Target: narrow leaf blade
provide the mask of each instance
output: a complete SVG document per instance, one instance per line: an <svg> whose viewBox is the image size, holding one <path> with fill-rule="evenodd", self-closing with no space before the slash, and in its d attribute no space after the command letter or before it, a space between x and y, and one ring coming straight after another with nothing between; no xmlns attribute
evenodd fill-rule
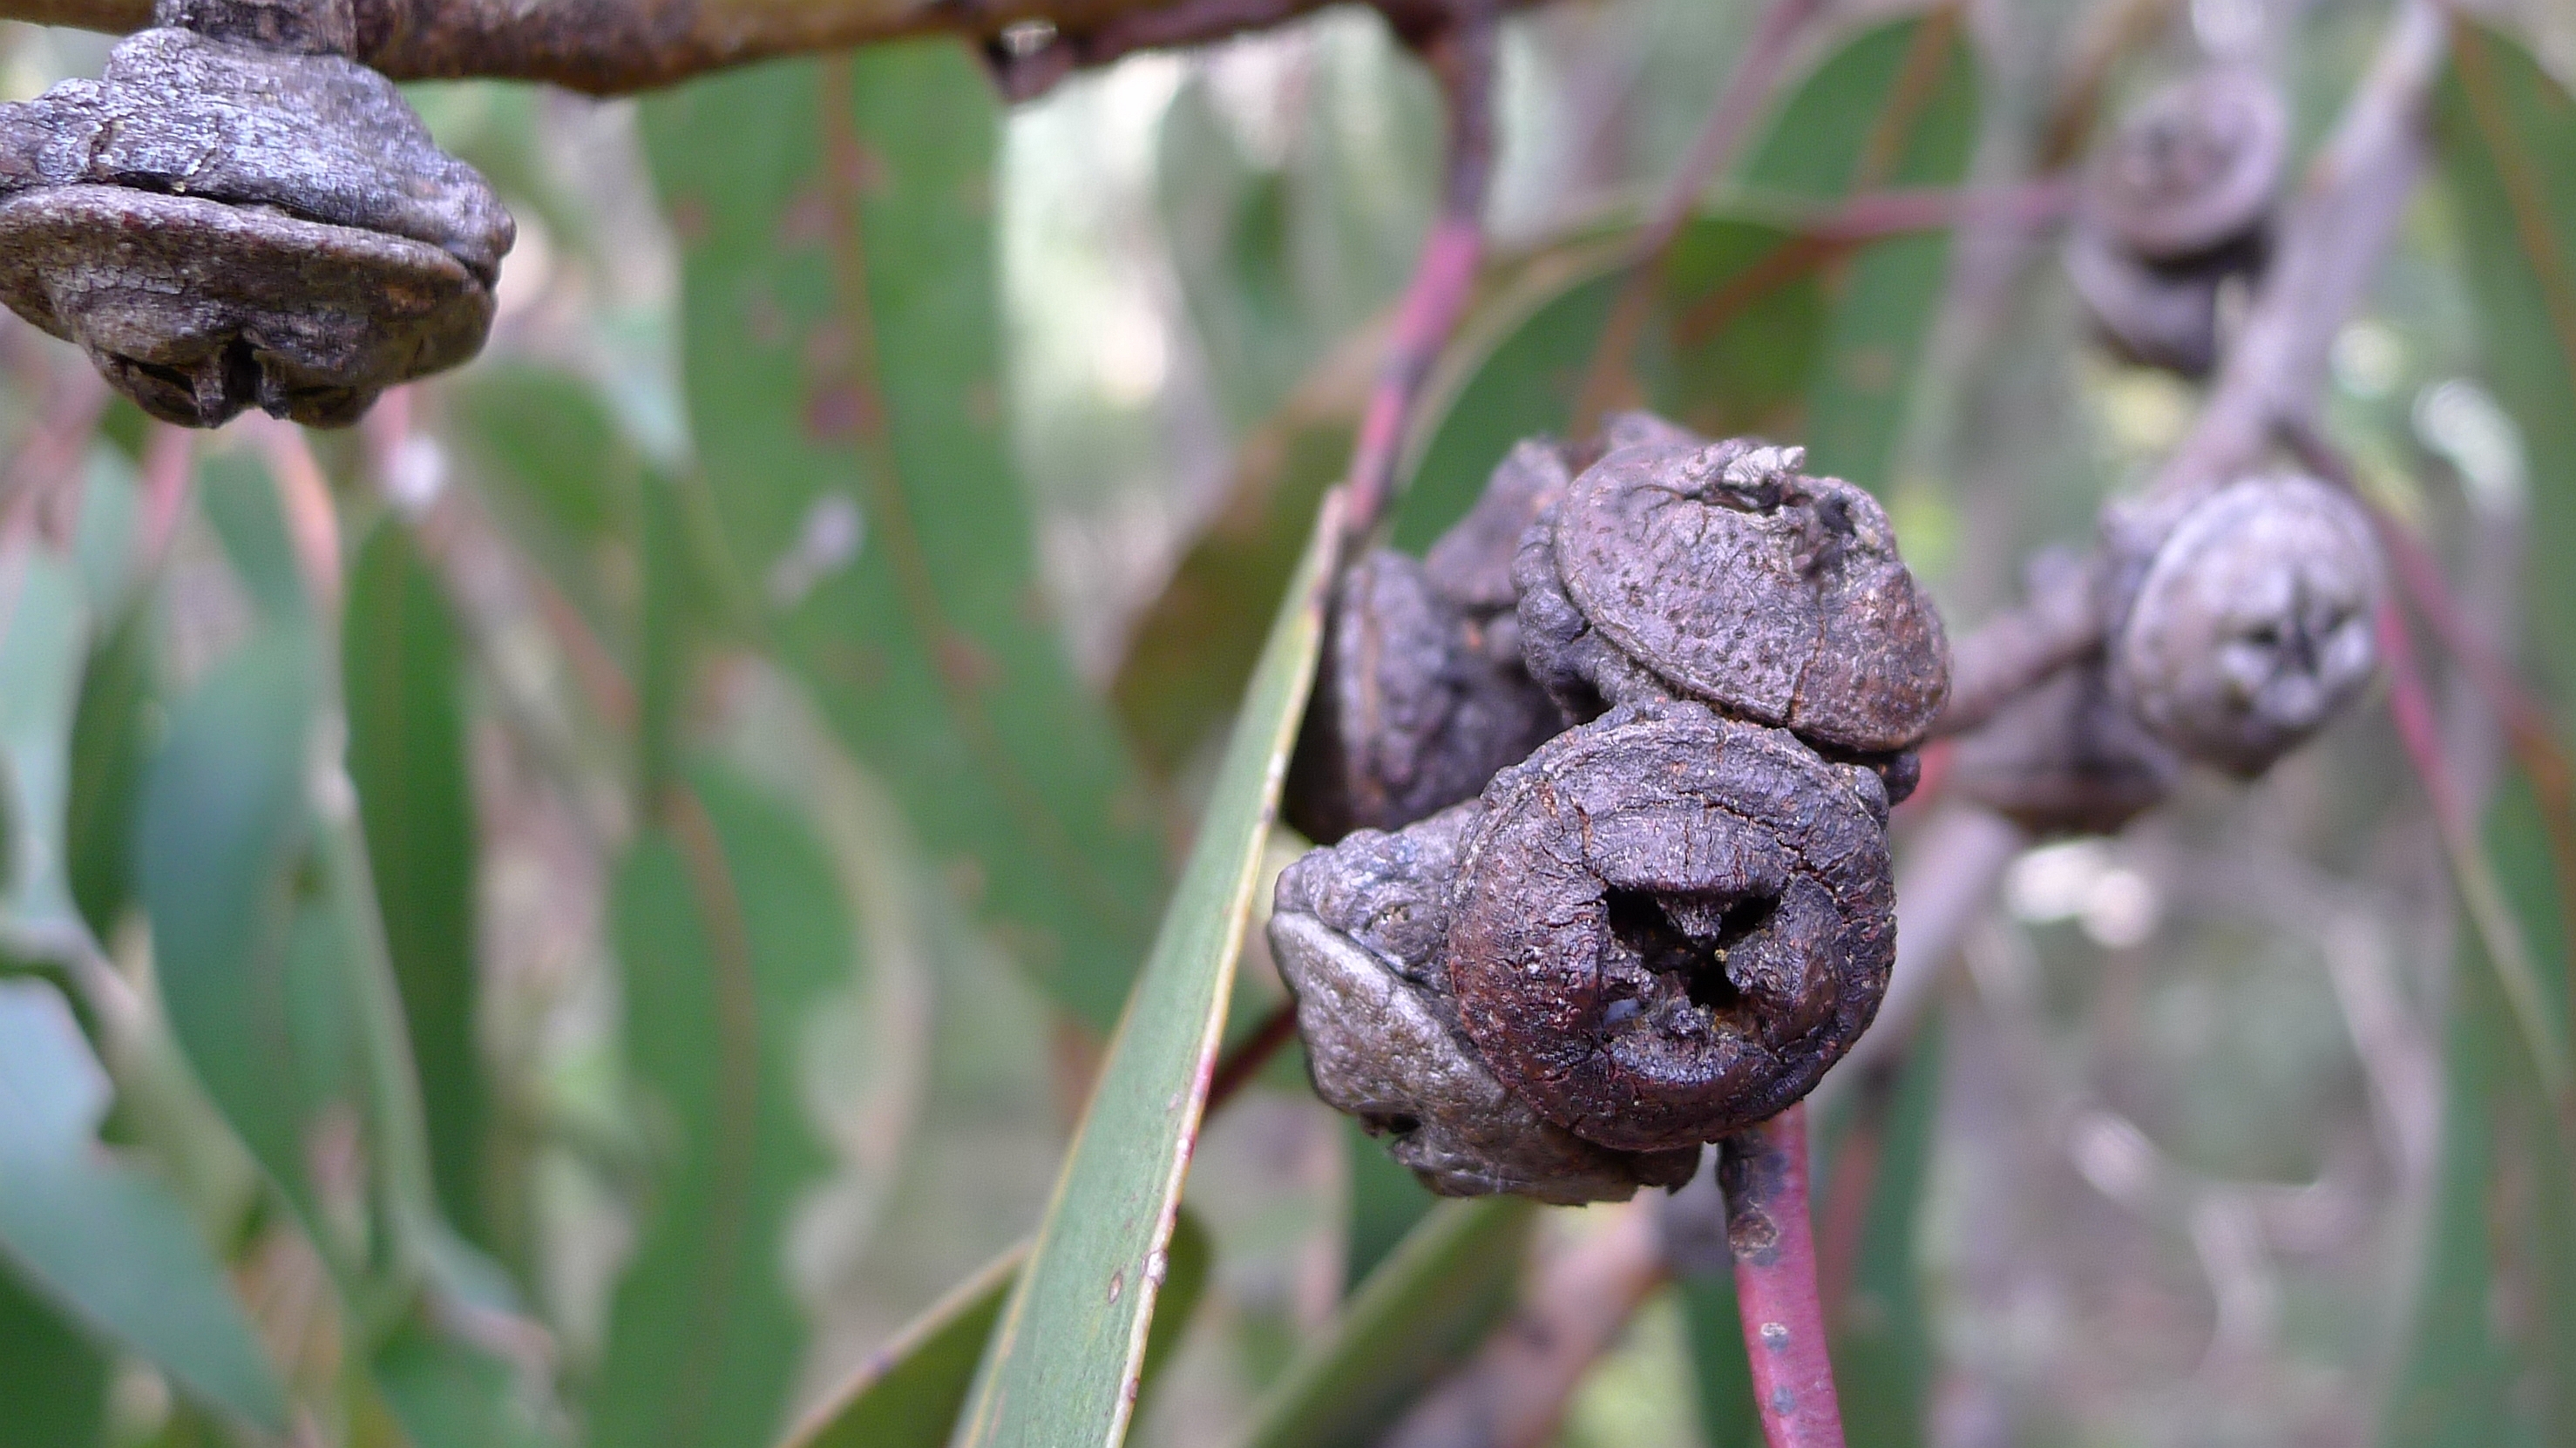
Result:
<svg viewBox="0 0 2576 1448"><path fill-rule="evenodd" d="M969 1446L1117 1444L1127 1428L1188 1158L1197 1132L1265 842L1275 818L1281 781L1317 659L1325 590L1340 529L1338 499L1328 500L1284 601L1236 724L1185 872L1104 1065L1025 1274L996 1334L961 1441Z"/></svg>

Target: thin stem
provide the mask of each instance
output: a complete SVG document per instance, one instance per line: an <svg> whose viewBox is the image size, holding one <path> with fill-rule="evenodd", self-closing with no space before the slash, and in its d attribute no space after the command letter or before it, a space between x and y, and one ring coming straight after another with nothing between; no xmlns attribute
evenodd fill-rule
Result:
<svg viewBox="0 0 2576 1448"><path fill-rule="evenodd" d="M1807 1112L1801 1103L1720 1143L1720 1182L1725 1194L1739 1305L1759 1411L1768 1448L1841 1448L1844 1439L1829 1357L1809 1204Z"/></svg>
<svg viewBox="0 0 2576 1448"><path fill-rule="evenodd" d="M1825 0L1773 0L1715 99L1701 129L1638 236L1628 275L1593 352L1578 397L1574 431L1587 434L1623 391L1626 362L1645 323L1671 247L1707 189L1734 156L1745 133L1776 84L1781 69L1810 22L1825 8Z"/></svg>
<svg viewBox="0 0 2576 1448"><path fill-rule="evenodd" d="M2463 668L2472 685L2504 725L2509 746L2536 794L2551 848L2561 901L2576 901L2576 770L2558 743L2550 715L2487 636L2470 623L2468 611L2452 593L2441 564L2415 533L2360 491L2350 461L2312 425L2302 419L2283 426L2283 439L2304 465L2351 496L2369 515L2403 593ZM2576 933L2567 940L2569 979L2576 980ZM2570 1020L2571 1039L2576 1039L2576 1019Z"/></svg>
<svg viewBox="0 0 2576 1448"><path fill-rule="evenodd" d="M2552 1027L2531 950L2479 838L2466 802L2444 764L2430 691L2418 665L2410 631L2395 603L2386 603L2377 615L2380 648L2390 679L2389 710L2407 754L2423 785L2466 911L2509 1002L2540 1081L2561 1118L2562 1131L2574 1125L2576 1071L2571 1071L2567 1046Z"/></svg>
<svg viewBox="0 0 2576 1448"><path fill-rule="evenodd" d="M1395 468L1423 384L1465 312L1484 253L1481 214L1491 178L1494 143L1493 86L1497 57L1497 23L1492 3L1475 3L1426 47L1447 102L1448 132L1441 204L1400 304L1385 359L1369 396L1349 469L1347 534L1357 540L1374 532L1391 494Z"/></svg>
<svg viewBox="0 0 2576 1448"><path fill-rule="evenodd" d="M1296 1033L1296 1017L1294 1001L1283 1001L1266 1014L1250 1033L1220 1059L1212 1075L1205 1110L1211 1116L1237 1094Z"/></svg>

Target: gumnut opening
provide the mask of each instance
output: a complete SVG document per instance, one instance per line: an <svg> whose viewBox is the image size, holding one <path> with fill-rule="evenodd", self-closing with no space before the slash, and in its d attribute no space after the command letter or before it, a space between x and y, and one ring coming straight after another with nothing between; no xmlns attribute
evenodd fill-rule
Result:
<svg viewBox="0 0 2576 1448"><path fill-rule="evenodd" d="M249 406L314 426L352 423L385 387L467 361L488 334L499 265L515 238L511 218L479 174L439 150L409 105L383 76L326 49L340 40L327 9L232 3L168 9L215 34L163 25L119 42L100 81L65 81L33 101L0 106L0 299L36 326L83 347L110 382L159 419L190 425L215 426ZM226 37L271 35L284 49Z"/></svg>
<svg viewBox="0 0 2576 1448"><path fill-rule="evenodd" d="M1355 1117L1433 1191L1453 1197L1513 1192L1561 1204L1627 1199L1641 1186L1678 1187L1696 1167L1697 1151L1629 1153L1586 1142L1543 1118L1499 1082L1464 1037L1435 959L1446 928L1460 842L1483 808L1472 800L1395 833L1361 830L1334 847L1311 852L1280 875L1269 933L1274 958L1294 998L1312 1080L1320 1099Z"/></svg>
<svg viewBox="0 0 2576 1448"><path fill-rule="evenodd" d="M2377 664L2373 619L2381 587L2381 564L2368 522L2350 500L2321 481L2296 474L2241 479L2192 504L2156 546L2111 642L2110 679L2116 694L2151 731L2185 755L2249 779L2323 727L2365 684Z"/></svg>
<svg viewBox="0 0 2576 1448"><path fill-rule="evenodd" d="M1442 961L1463 1028L1495 1075L1543 1116L1586 1140L1627 1151L1669 1150L1715 1140L1800 1100L1867 1027L1885 992L1894 955L1893 889L1884 829L1885 795L1875 773L1826 761L1786 733L1724 718L1692 702L1624 706L1555 740L1490 784L1463 847Z"/></svg>
<svg viewBox="0 0 2576 1448"><path fill-rule="evenodd" d="M2160 89L2128 114L2087 175L2082 222L2139 259L2160 263L2188 262L2228 247L2264 225L2287 165L2289 110L2277 87L2260 71L2238 64L2215 64Z"/></svg>
<svg viewBox="0 0 2576 1448"><path fill-rule="evenodd" d="M1899 752L1917 743L1947 697L1949 654L1937 611L1898 555L1892 528L1875 498L1845 481L1804 474L1804 451L1737 439L1709 445L1653 440L1611 450L1574 480L1524 535L1514 566L1524 658L1532 675L1577 719L1619 704L1675 696L1702 701L1735 716L1785 728L1824 750L1863 755Z"/></svg>

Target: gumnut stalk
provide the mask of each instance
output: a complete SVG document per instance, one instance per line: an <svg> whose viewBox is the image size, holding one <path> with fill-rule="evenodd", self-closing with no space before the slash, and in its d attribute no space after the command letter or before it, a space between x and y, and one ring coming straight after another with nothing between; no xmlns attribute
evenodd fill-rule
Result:
<svg viewBox="0 0 2576 1448"><path fill-rule="evenodd" d="M353 423L385 387L466 361L480 348L491 324L498 269L515 236L510 217L482 176L439 149L408 104L384 77L346 57L355 36L348 0L163 0L154 25L117 44L99 81L67 80L33 101L0 106L0 299L32 324L83 347L110 383L159 419L190 425L216 426L249 405L316 427Z"/></svg>
<svg viewBox="0 0 2576 1448"><path fill-rule="evenodd" d="M1900 558L1886 514L1868 493L1838 479L1806 475L1803 451L1738 439L1712 444L1671 438L1614 448L1582 473L1525 534L1514 566L1524 656L1531 672L1578 719L1619 704L1665 698L1695 699L1737 718L1785 728L1818 749L1845 755L1885 755L1912 748L1940 710L1948 689L1948 651L1938 613Z"/></svg>
<svg viewBox="0 0 2576 1448"><path fill-rule="evenodd" d="M2383 585L2381 563L2368 521L2349 498L2318 480L2293 473L2245 477L2189 504L2153 548L2109 635L2109 681L2118 698L2148 731L2189 757L2249 779L2322 728L2366 683L2377 664L2373 619Z"/></svg>
<svg viewBox="0 0 2576 1448"><path fill-rule="evenodd" d="M2183 768L2180 758L2135 720L2110 689L2097 614L2099 583L2093 561L2058 549L2035 554L2026 570L2028 598L2024 607L1981 629L1962 644L1957 665L1958 691L2000 695L2005 701L1988 719L1960 737L1948 770L1951 792L1996 811L2037 835L2113 833L2167 796ZM2033 686L1979 688L1979 676L2008 671L2009 657L1985 668L1987 654L2007 656L2063 638L2087 639L2081 655L2049 671Z"/></svg>

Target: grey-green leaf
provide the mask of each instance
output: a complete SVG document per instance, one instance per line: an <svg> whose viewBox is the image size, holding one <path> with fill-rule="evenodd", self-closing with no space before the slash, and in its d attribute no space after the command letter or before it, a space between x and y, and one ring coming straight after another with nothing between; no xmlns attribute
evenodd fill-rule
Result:
<svg viewBox="0 0 2576 1448"><path fill-rule="evenodd" d="M929 851L969 885L980 915L1059 1000L1104 1033L1115 1022L1165 884L1152 799L1101 704L1077 683L1050 623L1031 554L1031 517L1005 439L992 201L1001 112L973 58L952 41L881 44L849 58L763 67L698 82L647 103L644 122L657 179L684 246L686 382L693 429L734 573L763 595L780 658L801 675L850 749L897 793Z"/></svg>
<svg viewBox="0 0 2576 1448"><path fill-rule="evenodd" d="M104 1153L94 1134L108 1104L109 1083L61 996L47 982L0 980L0 1250L14 1267L94 1333L157 1366L197 1399L265 1432L285 1431L286 1396L223 1273L179 1202L158 1181Z"/></svg>
<svg viewBox="0 0 2576 1448"><path fill-rule="evenodd" d="M968 1448L1059 1448L1120 1443L1129 1424L1185 1170L1195 1141L1265 843L1274 822L1287 758L1316 664L1325 589L1341 525L1338 499L1328 500L1280 609L1232 734L1182 879L1112 1044L1036 1244L983 1365L973 1408L957 1439Z"/></svg>

